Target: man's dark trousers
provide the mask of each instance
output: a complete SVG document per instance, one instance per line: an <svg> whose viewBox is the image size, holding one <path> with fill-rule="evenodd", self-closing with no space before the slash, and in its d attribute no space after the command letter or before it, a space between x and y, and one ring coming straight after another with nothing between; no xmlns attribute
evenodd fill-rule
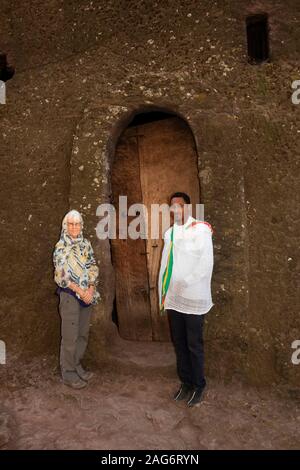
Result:
<svg viewBox="0 0 300 470"><path fill-rule="evenodd" d="M175 348L177 363L177 370L179 378L182 383L190 384L194 387L203 389L205 387L206 383L204 375L204 358L203 333L204 315L186 314L169 309L167 310L170 322L172 340Z"/></svg>

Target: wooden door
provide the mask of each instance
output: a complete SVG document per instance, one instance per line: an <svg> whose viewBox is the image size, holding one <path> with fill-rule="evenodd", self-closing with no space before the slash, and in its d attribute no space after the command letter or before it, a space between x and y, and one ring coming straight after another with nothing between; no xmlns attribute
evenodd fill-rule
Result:
<svg viewBox="0 0 300 470"><path fill-rule="evenodd" d="M118 238L119 228L119 196L127 196L128 207L133 204L142 202L138 148L138 143L135 129L128 129L123 135L119 141L116 151L112 174L112 201L117 211L117 238L111 241L112 259L116 275L116 303L120 336L125 339L140 340L152 340L152 332L147 263L145 254L146 248L145 240L141 239L133 240L129 238L123 239ZM127 214L121 214L121 217L127 217ZM131 218L128 217L128 224Z"/></svg>
<svg viewBox="0 0 300 470"><path fill-rule="evenodd" d="M151 204L157 204L168 203L170 195L176 191L182 191L190 194L192 204L199 202L199 184L197 164L197 155L192 134L186 123L177 117L152 122L129 128L124 132L117 148L112 181L113 193L115 201L121 195L128 195L128 207L131 203L142 202L151 214ZM161 341L170 341L170 335L167 317L159 315L159 304L157 288L161 254L163 245L160 229L160 237L156 239L138 240L116 240L112 243L113 261L116 271L116 291L117 309L121 336L133 339L151 339ZM151 224L149 218L148 233L151 233ZM137 293L143 292L142 300ZM126 323L126 333L122 332ZM129 304L133 310L129 310Z"/></svg>

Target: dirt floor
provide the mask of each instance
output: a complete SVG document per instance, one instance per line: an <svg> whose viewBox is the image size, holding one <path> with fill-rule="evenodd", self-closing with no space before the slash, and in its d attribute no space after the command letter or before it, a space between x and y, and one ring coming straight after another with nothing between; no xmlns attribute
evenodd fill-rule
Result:
<svg viewBox="0 0 300 470"><path fill-rule="evenodd" d="M6 366L1 366L0 445L1 449L168 449L172 450L193 449L296 449L300 447L300 400L297 391L288 394L282 391L257 390L239 382L233 382L226 385L212 379L208 381L207 391L201 404L189 410L185 402L176 403L171 398L178 384L175 371L173 349L168 343L134 343L122 341L112 352L111 361L97 370L94 379L87 388L77 391L71 389L61 383L56 358L52 357L36 359L27 364L16 363L12 357Z"/></svg>

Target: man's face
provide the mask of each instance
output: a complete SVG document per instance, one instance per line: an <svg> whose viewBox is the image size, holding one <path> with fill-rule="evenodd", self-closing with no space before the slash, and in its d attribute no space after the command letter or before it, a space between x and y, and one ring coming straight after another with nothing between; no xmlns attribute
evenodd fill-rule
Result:
<svg viewBox="0 0 300 470"><path fill-rule="evenodd" d="M180 224L182 224L184 220L184 208L185 202L183 198L179 197L175 197L173 198L172 198L170 207L171 213L171 217L174 222Z"/></svg>

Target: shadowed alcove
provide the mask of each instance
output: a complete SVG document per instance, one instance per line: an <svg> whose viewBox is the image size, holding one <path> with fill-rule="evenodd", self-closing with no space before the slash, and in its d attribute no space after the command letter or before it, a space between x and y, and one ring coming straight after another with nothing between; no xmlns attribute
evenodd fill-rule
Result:
<svg viewBox="0 0 300 470"><path fill-rule="evenodd" d="M127 217L128 226L135 217L140 215L139 211L130 216L122 210L120 215L119 196L127 196L127 208L134 204L142 204L146 206L148 217L148 237L143 239L118 238L111 240L111 252L116 281L116 291L112 319L117 325L122 339L152 341L170 341L168 318L159 314L158 290L158 277L163 243L161 229L158 238L152 238L150 231L150 223L151 205L168 203L171 194L177 191L184 191L190 195L192 204L200 203L200 189L199 185L196 147L192 131L184 119L172 113L157 111L136 113L118 139L111 175L112 199L117 215L117 227L121 217Z"/></svg>

